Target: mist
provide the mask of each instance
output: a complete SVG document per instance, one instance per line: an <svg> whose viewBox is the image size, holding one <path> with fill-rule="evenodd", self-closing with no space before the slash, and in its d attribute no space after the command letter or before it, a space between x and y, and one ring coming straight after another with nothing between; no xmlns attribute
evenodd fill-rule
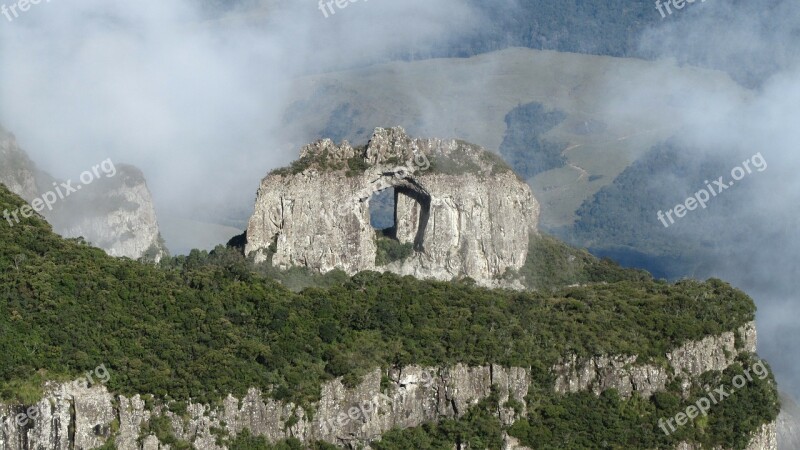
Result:
<svg viewBox="0 0 800 450"><path fill-rule="evenodd" d="M294 80L312 74L362 67L387 61L413 47L445 46L480 26L482 18L462 0L358 1L325 18L315 2L273 1L205 4L181 0L167 2L107 0L58 1L36 5L10 23L0 16L0 123L16 134L19 142L39 166L58 177L69 178L106 159L134 164L144 171L162 222L172 217L211 218L238 208L247 215L260 180L266 173L295 159L303 142L283 128ZM754 173L725 195L730 197L691 215L715 214L714 229L682 224L669 229L676 242L701 240L704 236L730 227L726 244L714 249L712 266L690 275L720 277L747 291L758 303L759 350L772 364L782 388L800 397L800 333L796 294L800 289L800 226L798 208L800 197L800 129L795 123L800 116L800 9L795 0L753 2L713 0L688 4L642 34L640 54L679 65L693 65L725 71L732 81L712 90L698 87L691 78L666 78L656 69L648 75L631 75L619 86L619 75L609 82L604 119L608 124L643 115L654 116L674 130L676 143L699 162L714 157L729 170L760 151L769 166L763 173ZM445 110L409 86L408 96L415 99L424 115L417 127L433 131L457 128L457 115L477 112ZM650 205L656 210L670 208L703 185L681 185L674 180L657 180L667 192L675 191L674 204ZM475 92L491 92L492 67L457 82ZM730 174L726 171L707 173L709 181ZM325 127L321 123L306 134L310 135Z"/></svg>
<svg viewBox="0 0 800 450"><path fill-rule="evenodd" d="M271 170L295 159L303 142L295 142L280 128L292 79L308 74L369 65L408 47L409 42L447 42L458 37L457 31L475 20L471 11L456 0L395 2L379 0L355 2L325 19L316 2L226 2L158 1L85 0L78 2L42 2L9 23L0 15L0 123L16 134L19 143L40 167L58 177L70 178L106 158L139 166L147 177L162 223L172 216L203 218L238 208L243 216L251 210L259 180Z"/></svg>
<svg viewBox="0 0 800 450"><path fill-rule="evenodd" d="M800 176L800 127L800 54L796 43L800 32L800 5L791 1L742 2L710 2L690 4L664 19L662 24L647 31L641 38L642 51L657 59L714 68L726 72L739 86L720 85L714 90L698 90L688 78L663 79L656 74L630 79L624 95L606 98L606 116L612 120L643 114L661 116L664 124L676 127L673 142L684 154L684 159L698 162L715 161L720 167L703 175L709 181L721 176L731 180L730 170L741 165L744 159L760 152L769 166L762 172L754 172L710 202L708 208L688 212L692 220L680 221L665 231L676 244L704 242L711 236L724 236L708 253L709 262L696 271L686 268L685 275L703 278L713 276L719 277L741 288L754 298L758 307L759 353L771 363L782 390L800 397L800 309L796 293L800 291ZM665 198L675 198L672 204L642 205L654 211L670 209L703 186L702 179L687 185L685 179L662 179L652 180L650 188L662 189ZM654 110L654 98L666 97L674 110Z"/></svg>

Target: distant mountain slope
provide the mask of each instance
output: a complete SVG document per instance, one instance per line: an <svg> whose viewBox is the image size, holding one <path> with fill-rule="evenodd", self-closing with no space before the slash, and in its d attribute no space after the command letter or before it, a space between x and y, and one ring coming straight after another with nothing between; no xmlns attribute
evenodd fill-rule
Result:
<svg viewBox="0 0 800 450"><path fill-rule="evenodd" d="M777 426L779 450L795 450L800 448L800 409L795 401L783 393L780 397L781 403L781 412L778 418L778 422Z"/></svg>
<svg viewBox="0 0 800 450"><path fill-rule="evenodd" d="M5 129L0 128L0 182L29 202L48 194L56 200L50 206L42 208L41 213L52 222L55 230L67 237L80 237L105 250L111 255L137 259L145 256L156 261L163 257L166 249L160 239L153 201L141 171L131 165L115 164L110 160L97 167L97 175L92 173L92 182L84 185L78 181L79 173L72 177L71 188L75 188L77 192L69 193L60 180L37 168L27 155L17 144L15 137Z"/></svg>
<svg viewBox="0 0 800 450"><path fill-rule="evenodd" d="M654 145L668 138L678 128L661 118L679 114L683 99L703 90L728 90L746 97L747 93L722 73L657 62L515 48L464 59L441 59L383 64L364 69L311 76L295 82L283 120L288 139L296 148L320 138L346 139L354 143L367 142L374 127L397 123L414 135L458 137L506 155L517 155L512 162L519 173L534 175L527 180L543 205L542 226L548 228L570 225L575 219L575 212L586 199L611 182L636 159ZM625 97L629 79L682 79L690 88L679 96L655 89L649 99L653 113L633 116L607 114L609 101ZM514 113L537 105L543 115L556 114L565 116L556 125L533 136L525 136L522 130L539 126L540 116ZM546 149L554 160L565 159L564 164L556 168L551 162L531 172L523 166L528 163L525 154Z"/></svg>

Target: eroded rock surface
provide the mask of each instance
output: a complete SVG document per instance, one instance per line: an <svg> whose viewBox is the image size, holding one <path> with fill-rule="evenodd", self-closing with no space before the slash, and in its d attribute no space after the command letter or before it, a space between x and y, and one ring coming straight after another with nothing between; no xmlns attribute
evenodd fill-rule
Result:
<svg viewBox="0 0 800 450"><path fill-rule="evenodd" d="M246 253L257 252L257 259L263 261L271 256L273 265L283 268L301 265L324 273L337 268L352 274L365 270L386 270L405 275L446 280L469 276L484 285L498 285L498 279L510 269L519 269L526 260L530 233L536 232L540 207L529 189L499 158L477 146L456 140L412 139L400 128L378 128L366 148L354 148L345 142L338 146L328 139L304 147L300 159L292 167L273 172L264 179L258 192L254 213L248 227ZM370 224L369 200L372 194L387 189L395 189L395 226L384 233L402 243L413 244L413 256L383 265L376 264L376 232Z"/></svg>
<svg viewBox="0 0 800 450"><path fill-rule="evenodd" d="M445 418L461 417L471 408L490 395L494 386L500 397L498 417L506 427L527 413L526 398L532 381L530 368L507 368L498 366L470 367L461 364L450 367L427 367L413 366L385 371L377 369L365 376L362 382L353 388L346 388L339 378L322 386L321 397L312 414L293 404L274 400L257 389L252 389L241 399L229 395L220 406L189 403L185 414L178 416L160 406L148 409L140 397L113 396L102 386L87 387L70 384L50 384L46 397L35 405L42 414L20 426L14 418L28 409L23 405L0 405L0 450L56 449L64 450L97 448L110 438L120 450L156 450L168 448L154 436L145 434L142 429L153 417L166 415L170 420L174 437L190 442L198 450L222 450L212 429L218 429L229 435L235 435L246 429L273 442L294 436L304 442L322 440L347 448L365 447L393 428L409 428ZM652 384L631 384L632 374L641 373L633 358L631 368L611 362L629 361L621 356L603 356L595 359L597 363L608 362L603 371L589 378L592 382L584 382L585 376L567 370L576 379L563 381L556 391L595 390L599 387L628 389L646 394L664 388L660 377ZM733 333L726 333L700 342L688 343L669 353L678 356L670 361L674 368L687 368L682 374L697 377L696 370L724 370L739 353L754 350L754 340L713 366L682 365L681 361L691 360L727 346ZM777 450L776 424L765 424L761 431L754 436L747 450ZM506 437L505 448L521 450L526 448L510 437ZM679 448L690 450L697 447L684 442ZM751 323L738 331L744 333L754 329ZM552 368L556 374L566 366L558 365ZM517 412L507 405L522 405ZM388 383L382 388L382 377L388 378ZM665 376L671 380L674 374Z"/></svg>

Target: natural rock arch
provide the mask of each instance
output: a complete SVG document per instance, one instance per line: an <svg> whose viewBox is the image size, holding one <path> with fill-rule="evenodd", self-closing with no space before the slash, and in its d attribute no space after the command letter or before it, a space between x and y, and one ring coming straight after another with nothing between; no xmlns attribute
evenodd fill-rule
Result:
<svg viewBox="0 0 800 450"><path fill-rule="evenodd" d="M412 139L400 128L378 129L365 147L355 148L345 142L339 145L325 139L305 147L299 160L288 167L274 171L264 179L258 192L255 210L248 227L246 253L255 252L256 261L263 261L270 255L276 268L303 266L322 272L340 269L350 274L366 270L385 270L404 275L445 280L468 276L484 286L500 286L509 270L520 270L527 256L530 235L536 233L539 206L530 189L501 159L478 146L457 140ZM402 243L413 243L414 254L386 264L376 262L379 240L370 220L369 200L374 193L394 188L394 229L390 235Z"/></svg>

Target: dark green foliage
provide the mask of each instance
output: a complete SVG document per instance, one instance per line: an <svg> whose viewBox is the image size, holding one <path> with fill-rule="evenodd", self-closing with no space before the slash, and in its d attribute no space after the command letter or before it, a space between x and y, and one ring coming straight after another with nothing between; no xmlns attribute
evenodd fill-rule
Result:
<svg viewBox="0 0 800 450"><path fill-rule="evenodd" d="M346 166L339 160L331 159L327 150L324 150L317 154L308 154L294 161L287 167L279 168L274 170L269 174L284 176L295 175L304 171L312 167L322 171L332 170L342 170Z"/></svg>
<svg viewBox="0 0 800 450"><path fill-rule="evenodd" d="M541 136L556 126L566 119L567 115L560 111L546 111L542 104L536 102L519 106L510 112L505 119L507 128L505 136L499 150L501 155L515 171L526 180L542 172L563 166L566 162L566 158L561 153L566 146L544 140Z"/></svg>
<svg viewBox="0 0 800 450"><path fill-rule="evenodd" d="M572 247L552 237L543 234L538 236L532 236L530 242L528 256L524 265L519 272L523 279L524 284L531 289L550 291L568 285L603 282L636 281L644 282L650 280L650 275L646 271L627 269L623 269L612 261L607 259L599 259L584 250Z"/></svg>
<svg viewBox="0 0 800 450"><path fill-rule="evenodd" d="M400 243L398 240L386 237L380 236L376 240L377 250L375 264L378 266L383 266L392 262L402 260L412 255L414 252L412 243Z"/></svg>
<svg viewBox="0 0 800 450"><path fill-rule="evenodd" d="M741 204L750 204L753 211L757 211L760 205L749 200L748 179L710 200L706 208L690 212L666 228L658 217L658 211L668 211L707 185L705 181L724 174L729 181L730 169L751 155L701 156L706 152L683 148L674 142L670 141L655 147L620 174L611 185L604 187L592 199L586 200L576 213L579 219L569 231L554 230L559 236L577 245L588 248L595 254L610 257L626 266L645 267L657 276L671 279L690 274L709 274L711 268L721 269L725 262L718 259L720 250L731 248L730 242L741 242L753 235L752 222L740 215ZM730 220L735 211L738 217L735 221Z"/></svg>
<svg viewBox="0 0 800 450"><path fill-rule="evenodd" d="M75 240L62 240L37 216L11 228L0 222L0 336L0 391L5 399L27 401L19 396L48 378L73 378L104 363L112 374L107 387L120 394L141 394L149 406L169 400L178 412L186 400L215 403L229 393L241 397L249 387L259 388L273 397L309 407L318 398L321 383L341 375L350 386L377 366L488 364L532 368L536 387L551 386L549 368L565 355L638 354L641 361L660 360L667 351L685 342L737 328L754 317L754 303L743 293L716 279L707 282L685 281L671 285L586 258L584 268L573 272L589 281L609 283L559 289L553 280L538 292L490 291L465 283L444 283L370 272L341 278L324 288L314 287L295 294L272 279L257 272L236 249L223 248L166 259L157 267L112 257ZM459 422L446 422L434 428L434 436L469 440L482 448L495 448L498 425L478 411ZM147 427L155 435L179 449L187 444L172 437L169 423L156 417ZM569 260L569 252L546 240L531 247L532 251L550 251L556 261ZM0 187L0 210L17 208L23 201ZM544 266L540 269L556 273L561 269ZM247 439L241 445L260 445Z"/></svg>
<svg viewBox="0 0 800 450"><path fill-rule="evenodd" d="M358 151L356 155L352 157L347 160L347 166L349 170L345 173L347 177L352 177L360 175L369 168L369 165L364 157Z"/></svg>
<svg viewBox="0 0 800 450"><path fill-rule="evenodd" d="M527 417L515 423L508 432L532 448L551 449L617 448L632 449L675 448L680 441L700 442L706 448L724 448L745 449L751 433L756 431L764 424L775 420L780 409L774 380L771 376L763 380L755 376L747 385L709 409L707 417L699 416L694 420L667 436L659 426L659 419L669 419L707 395L709 390L725 385L730 393L733 377L743 372L742 365L734 364L724 372L708 372L694 383L689 400L683 400L679 384L674 383L664 392L657 393L648 400L635 395L627 400L621 399L615 390L604 391L599 397L589 391L561 396L551 392L531 394L528 400L536 400ZM743 356L743 363L750 367L758 360Z"/></svg>
<svg viewBox="0 0 800 450"><path fill-rule="evenodd" d="M408 449L431 450L451 450L456 443L465 445L469 448L499 450L503 445L503 427L496 415L498 407L498 395L494 392L489 397L472 408L461 419L449 419L436 424L427 424L420 427L403 430L393 430L384 434L380 442L376 442L371 445L375 450L403 450Z"/></svg>

